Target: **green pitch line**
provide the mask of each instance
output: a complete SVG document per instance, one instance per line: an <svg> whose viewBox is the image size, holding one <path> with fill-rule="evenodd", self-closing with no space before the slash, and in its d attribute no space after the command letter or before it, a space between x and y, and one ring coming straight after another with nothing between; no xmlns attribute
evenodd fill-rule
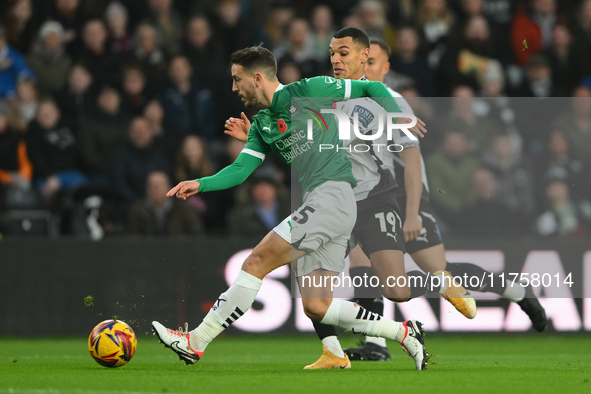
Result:
<svg viewBox="0 0 591 394"><path fill-rule="evenodd" d="M152 337L139 337L136 355L128 365L114 369L102 368L88 355L86 339L22 339L0 338L0 392L69 393L133 393L137 392L168 393L184 392L215 393L243 392L252 393L346 393L413 392L417 390L424 393L472 392L477 393L548 393L552 392L591 393L591 340L590 336L564 334L552 336L531 333L513 336L480 335L454 336L428 335L426 339L432 358L428 371L415 371L413 362L394 342L389 345L393 358L392 362L354 362L352 370L304 371L303 366L316 360L321 352L321 345L312 335L300 337L276 337L248 336L237 338L220 338L210 345L201 361L193 366L185 366L170 350L166 349ZM357 337L345 336L342 340L344 346L353 346Z"/></svg>

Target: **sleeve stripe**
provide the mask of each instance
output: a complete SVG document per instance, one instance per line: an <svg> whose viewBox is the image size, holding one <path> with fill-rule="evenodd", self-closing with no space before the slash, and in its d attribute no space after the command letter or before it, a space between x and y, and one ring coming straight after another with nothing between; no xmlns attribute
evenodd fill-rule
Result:
<svg viewBox="0 0 591 394"><path fill-rule="evenodd" d="M243 153L245 153L258 158L262 160L264 160L266 156L264 153L258 152L251 149L244 149L240 152Z"/></svg>
<svg viewBox="0 0 591 394"><path fill-rule="evenodd" d="M349 79L345 79L345 93L344 97L345 99L349 99L351 96L351 80Z"/></svg>

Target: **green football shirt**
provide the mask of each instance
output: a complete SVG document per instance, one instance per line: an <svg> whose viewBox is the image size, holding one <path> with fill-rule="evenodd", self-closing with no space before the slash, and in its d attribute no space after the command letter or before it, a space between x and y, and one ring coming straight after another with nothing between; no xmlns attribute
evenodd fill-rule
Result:
<svg viewBox="0 0 591 394"><path fill-rule="evenodd" d="M293 173L297 176L304 194L327 181L345 181L355 186L357 182L352 174L350 162L344 150L335 148L320 150L320 146L342 146L338 133L337 121L331 113L322 115L323 122L312 122L313 138L308 140L307 122L314 114L318 120L321 109L331 109L334 103L353 97L371 96L376 97L393 97L381 82L354 81L329 77L314 77L287 85L275 93L271 107L260 112L255 117L248 135L248 140L243 152L263 159L267 153L272 152L287 164L291 165ZM393 105L389 112L400 112L394 100L389 100Z"/></svg>
<svg viewBox="0 0 591 394"><path fill-rule="evenodd" d="M242 183L264 159L267 154L272 153L291 166L300 183L304 195L326 181L345 181L354 186L358 183L352 173L351 164L343 149L329 149L320 151L321 143L325 146L343 147L339 139L337 122L332 114L322 115L323 122L312 122L313 132L313 139L308 138L307 126L312 114L319 115L321 109L332 109L334 103L353 97L392 97L385 85L380 82L348 80L322 76L302 80L285 86L280 86L274 95L271 106L255 115L248 135L247 143L236 162L211 177L197 179L201 183L200 192L224 189ZM384 100L384 108L389 112L401 112L395 100Z"/></svg>

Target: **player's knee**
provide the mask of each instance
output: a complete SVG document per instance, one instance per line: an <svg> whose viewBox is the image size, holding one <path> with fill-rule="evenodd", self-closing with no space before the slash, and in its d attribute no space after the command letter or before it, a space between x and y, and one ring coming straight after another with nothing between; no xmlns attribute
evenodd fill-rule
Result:
<svg viewBox="0 0 591 394"><path fill-rule="evenodd" d="M264 266L264 259L259 252L253 251L245 260L243 264L241 269L246 272L256 277L260 278L265 276L266 274Z"/></svg>
<svg viewBox="0 0 591 394"><path fill-rule="evenodd" d="M324 317L329 306L321 299L309 299L305 301L304 300L303 305L304 311L307 317L315 321L320 322Z"/></svg>
<svg viewBox="0 0 591 394"><path fill-rule="evenodd" d="M386 287L384 292L384 296L388 299L393 302L405 302L410 300L411 294L411 289L407 287Z"/></svg>

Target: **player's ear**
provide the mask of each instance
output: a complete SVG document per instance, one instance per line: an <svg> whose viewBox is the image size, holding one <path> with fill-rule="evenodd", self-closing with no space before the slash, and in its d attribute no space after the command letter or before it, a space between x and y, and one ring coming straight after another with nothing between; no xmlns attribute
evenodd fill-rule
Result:
<svg viewBox="0 0 591 394"><path fill-rule="evenodd" d="M361 61L364 63L366 63L368 61L370 53L370 49L368 48L364 48L362 51L361 57Z"/></svg>
<svg viewBox="0 0 591 394"><path fill-rule="evenodd" d="M389 73L388 72L390 69L390 62L386 62L384 65L383 72L383 74Z"/></svg>
<svg viewBox="0 0 591 394"><path fill-rule="evenodd" d="M253 76L254 76L255 86L258 87L261 85L263 78L263 76L261 72L255 72Z"/></svg>

